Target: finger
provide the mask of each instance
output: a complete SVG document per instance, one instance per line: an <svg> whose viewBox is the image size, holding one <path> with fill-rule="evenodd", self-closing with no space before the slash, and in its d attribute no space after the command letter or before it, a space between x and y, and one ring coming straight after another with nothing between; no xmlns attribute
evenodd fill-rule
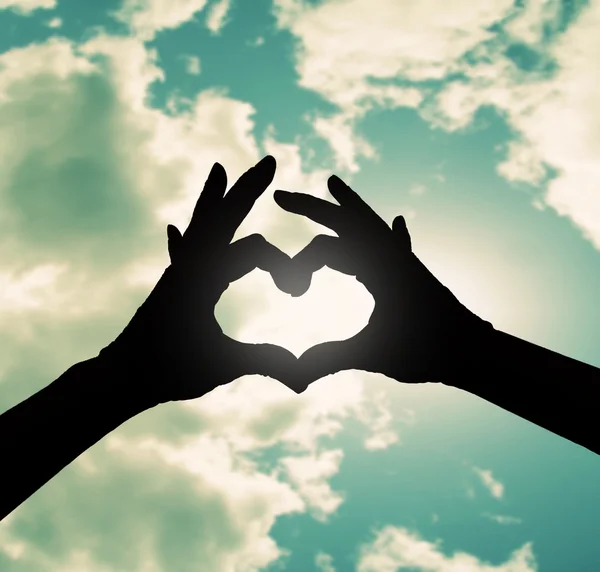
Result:
<svg viewBox="0 0 600 572"><path fill-rule="evenodd" d="M301 393L306 387L298 376L297 364L298 360L290 351L279 346L271 344L253 344L240 342L230 338L231 351L237 367L237 377L244 375L262 375L278 380L297 393Z"/></svg>
<svg viewBox="0 0 600 572"><path fill-rule="evenodd" d="M334 204L319 198L303 193L290 192L281 190L276 190L274 194L274 199L277 204L286 211L304 216L320 224L333 230L338 234L342 234L348 229L349 223L347 214L343 212L340 206Z"/></svg>
<svg viewBox="0 0 600 572"><path fill-rule="evenodd" d="M312 239L310 243L294 256L292 264L298 273L312 277L312 274L325 266L348 275L356 275L359 269L357 258L349 254L349 248L344 244L344 240L339 238L326 235L317 235Z"/></svg>
<svg viewBox="0 0 600 572"><path fill-rule="evenodd" d="M361 332L348 340L327 342L311 347L298 358L297 368L300 387L308 385L324 377L346 370L356 369L360 370L367 369L367 363L362 342L363 336Z"/></svg>
<svg viewBox="0 0 600 572"><path fill-rule="evenodd" d="M252 234L236 241L229 245L226 252L225 275L228 283L238 280L256 268L271 273L276 286L282 281L291 264L291 258L259 234Z"/></svg>
<svg viewBox="0 0 600 572"><path fill-rule="evenodd" d="M398 215L393 221L392 225L392 229L396 237L398 242L408 251L412 251L411 237L407 228L405 219L402 215Z"/></svg>
<svg viewBox="0 0 600 572"><path fill-rule="evenodd" d="M170 259L172 264L178 257L181 251L181 247L182 235L178 228L173 225L169 224L167 227L167 246Z"/></svg>
<svg viewBox="0 0 600 572"><path fill-rule="evenodd" d="M189 225L185 233L186 236L199 234L204 227L205 215L210 212L214 212L215 207L219 204L223 197L227 186L227 175L223 166L219 163L215 163L211 169L204 186L195 206Z"/></svg>
<svg viewBox="0 0 600 572"><path fill-rule="evenodd" d="M256 201L271 183L275 175L276 161L272 156L267 155L253 167L244 173L227 193L221 203L222 210L220 214L218 234L229 243L233 237L237 229L249 213Z"/></svg>
<svg viewBox="0 0 600 572"><path fill-rule="evenodd" d="M382 218L352 189L336 175L332 175L328 180L328 188L333 197L339 202L341 206L350 209L355 213L361 215L361 221L370 222L374 227L389 230L388 226Z"/></svg>

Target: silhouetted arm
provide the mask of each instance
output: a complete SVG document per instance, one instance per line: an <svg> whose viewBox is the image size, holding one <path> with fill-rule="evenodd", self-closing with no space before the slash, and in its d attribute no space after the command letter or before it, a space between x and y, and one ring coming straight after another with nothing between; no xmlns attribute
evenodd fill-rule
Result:
<svg viewBox="0 0 600 572"><path fill-rule="evenodd" d="M294 371L297 361L292 352L271 344L246 344L230 338L223 333L214 315L215 305L229 284L257 268L270 272L277 281L292 261L288 256L256 233L231 242L239 226L275 175L276 162L272 156L266 156L239 178L226 194L227 174L220 164L213 165L184 234L171 224L168 228L168 248L171 262L150 294L118 337L100 352L98 357L76 364L51 384L0 416L0 519L4 517L86 450L130 418L158 404L197 398L244 375L266 375L281 380L298 393L301 389Z"/></svg>
<svg viewBox="0 0 600 572"><path fill-rule="evenodd" d="M465 390L498 406L594 452L600 455L600 432L598 428L598 409L600 402L600 369L494 329L488 336L483 336L478 344L468 350L470 356L463 360L464 367L460 367L452 379L444 383Z"/></svg>
<svg viewBox="0 0 600 572"><path fill-rule="evenodd" d="M339 236L317 235L294 259L298 265L313 273L325 265L354 277L364 284L375 299L375 307L367 325L362 331L347 340L321 343L307 350L298 360L305 379L309 382L342 370L355 369L383 374L398 381L411 383L438 382L468 391L600 455L600 433L594 426L600 393L600 370L499 331L465 307L425 266L413 252L412 241L403 216L397 216L390 227L361 197L337 176L328 179L328 189L338 205L310 195L280 191L275 191L274 200L286 211L304 216L333 230ZM309 287L305 285L297 290L300 294Z"/></svg>
<svg viewBox="0 0 600 572"><path fill-rule="evenodd" d="M0 480L2 487L0 498L0 521L81 454L120 425L143 410L138 396L130 400L124 380L124 374L107 365L98 357L74 365L56 380L24 401L0 415Z"/></svg>

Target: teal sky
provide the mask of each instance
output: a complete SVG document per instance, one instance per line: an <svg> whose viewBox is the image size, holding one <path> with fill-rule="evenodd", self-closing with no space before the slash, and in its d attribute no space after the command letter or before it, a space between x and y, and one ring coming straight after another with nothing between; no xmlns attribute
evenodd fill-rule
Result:
<svg viewBox="0 0 600 572"><path fill-rule="evenodd" d="M388 0L0 0L0 410L5 410L45 386L74 363L94 356L120 332L167 265L165 226L170 222L184 228L212 162L221 161L231 182L267 152L278 159L278 176L238 234L259 232L292 255L323 229L279 210L272 200L272 189L285 188L326 196L326 178L334 171L352 185L389 223L397 213L406 216L416 254L469 308L502 330L600 368L600 133L599 2L547 0L429 0L413 4ZM468 394L438 385L409 386L380 376L350 372L322 379L298 397L270 378L246 377L191 403L164 405L133 419L91 449L28 500L0 525L0 571L33 572L317 570L323 572L592 572L600 570L600 464L596 455ZM223 330L241 340L278 342L298 353L316 342L347 337L366 324L373 300L353 279L323 270L306 296L295 301L277 291L267 275L257 270L230 287L216 308Z"/></svg>

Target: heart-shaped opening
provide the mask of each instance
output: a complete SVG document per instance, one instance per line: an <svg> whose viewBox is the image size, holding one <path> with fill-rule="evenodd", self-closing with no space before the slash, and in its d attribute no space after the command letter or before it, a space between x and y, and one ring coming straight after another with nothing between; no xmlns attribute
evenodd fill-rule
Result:
<svg viewBox="0 0 600 572"><path fill-rule="evenodd" d="M312 346L322 342L346 339L358 333L367 325L375 305L373 298L366 288L354 278L324 267L313 275L310 288L303 296L293 297L279 290L268 272L255 270L229 286L220 299L215 309L215 315L224 333L237 340L250 343L270 343L280 345L298 356Z"/></svg>

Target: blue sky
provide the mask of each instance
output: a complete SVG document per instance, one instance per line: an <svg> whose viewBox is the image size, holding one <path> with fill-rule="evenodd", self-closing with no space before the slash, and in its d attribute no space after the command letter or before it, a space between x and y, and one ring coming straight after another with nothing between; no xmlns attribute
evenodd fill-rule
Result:
<svg viewBox="0 0 600 572"><path fill-rule="evenodd" d="M600 76L594 54L599 51L600 2L427 0L414 5L386 0L140 0L106 1L0 0L0 204L0 404L5 410L50 382L71 365L94 355L118 334L166 267L165 228L168 222L184 227L212 162L221 161L231 182L267 152L277 157L278 175L272 186L326 196L325 180L333 171L344 178L388 221L405 214L416 254L468 307L504 331L599 367L600 200L596 185L600 175ZM441 385L410 386L376 375L347 372L321 380L298 398L272 379L246 377L191 403L165 405L133 419L87 452L14 512L0 527L0 569L13 571L281 570L443 572L589 572L599 569L600 464L596 455L468 394ZM257 270L231 286L215 310L225 331L241 340L278 342L298 353L318 341L344 338L362 329L372 309L373 299L355 280L324 269L315 276L309 294L293 300L277 291L267 275ZM258 232L292 255L323 229L279 210L268 191L238 233Z"/></svg>

